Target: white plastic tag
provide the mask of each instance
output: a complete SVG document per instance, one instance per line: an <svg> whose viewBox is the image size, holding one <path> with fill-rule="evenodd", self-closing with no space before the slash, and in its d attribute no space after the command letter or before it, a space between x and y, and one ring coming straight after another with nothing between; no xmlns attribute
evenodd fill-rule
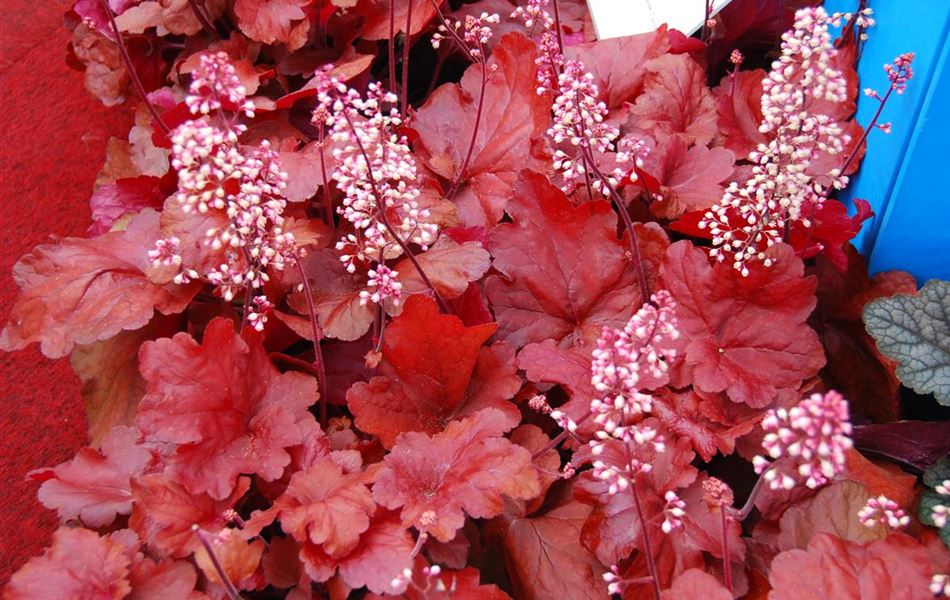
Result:
<svg viewBox="0 0 950 600"><path fill-rule="evenodd" d="M587 0L598 39L604 39L637 34L652 31L665 22L671 28L677 29L690 36L702 27L706 14L705 4L707 0ZM715 15L732 0L713 0L710 16Z"/></svg>

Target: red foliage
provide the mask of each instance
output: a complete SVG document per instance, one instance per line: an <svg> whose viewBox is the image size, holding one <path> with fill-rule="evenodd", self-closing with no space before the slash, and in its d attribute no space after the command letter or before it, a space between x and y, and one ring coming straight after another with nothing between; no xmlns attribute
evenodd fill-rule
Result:
<svg viewBox="0 0 950 600"><path fill-rule="evenodd" d="M869 203L855 200L855 215L831 197L814 200L742 273L701 246L730 239L700 227L703 214L749 177L757 148L771 139L761 131L763 82L777 38L800 1L733 0L700 40L663 28L641 35L595 42L585 1L559 0L557 33L542 15L526 28L508 0L440 4L425 0L303 0L111 1L128 66L102 2L78 0L69 16L72 63L84 69L87 88L106 103L119 103L143 86L150 94L126 140L112 140L92 198L92 238L66 238L38 247L13 269L21 293L0 340L7 351L37 342L50 358L67 355L83 381L93 442L67 462L32 472L41 502L69 524L9 582L9 598L224 598L311 598L489 599L608 598L608 586L623 598L918 598L950 561L936 534L914 520L903 534L864 526L857 514L869 498L885 495L910 514L923 501L915 476L860 452L923 471L947 449L944 423L896 422L904 410L894 369L866 333L860 316L868 301L917 289L908 273L869 274L851 241L871 214ZM849 398L854 441L822 489L754 487L752 456L762 454L765 415L832 388ZM821 147L801 169L829 197L832 170L856 149L848 174L860 166L855 43L844 39L831 61L847 86L844 101L810 104L852 137L842 157ZM724 74L720 64L734 47L747 55ZM697 239L670 242L671 231ZM235 111L247 97L255 110Z"/></svg>

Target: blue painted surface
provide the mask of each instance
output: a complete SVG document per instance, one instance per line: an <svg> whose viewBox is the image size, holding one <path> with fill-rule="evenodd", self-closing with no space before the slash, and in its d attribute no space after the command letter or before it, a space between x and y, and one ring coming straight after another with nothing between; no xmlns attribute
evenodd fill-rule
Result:
<svg viewBox="0 0 950 600"><path fill-rule="evenodd" d="M950 279L950 0L871 0L878 26L871 29L859 67L860 85L884 92L888 83L882 67L902 52L915 51L914 76L903 95L891 95L880 121L894 123L890 136L876 130L869 135L867 154L858 173L842 198L848 205L853 197L870 201L876 214L855 240L855 244L868 259L871 272L899 269L909 271L922 283L931 278ZM858 121L868 125L879 103L862 95L858 104ZM854 10L858 0L825 0L829 12Z"/></svg>

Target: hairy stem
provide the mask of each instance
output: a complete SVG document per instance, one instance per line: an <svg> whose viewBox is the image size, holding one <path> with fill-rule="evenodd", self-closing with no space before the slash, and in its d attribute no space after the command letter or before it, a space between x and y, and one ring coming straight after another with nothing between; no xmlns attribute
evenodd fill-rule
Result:
<svg viewBox="0 0 950 600"><path fill-rule="evenodd" d="M389 8L389 28L388 51L388 86L390 90L394 90L396 82L395 59L395 0L391 0Z"/></svg>
<svg viewBox="0 0 950 600"><path fill-rule="evenodd" d="M481 77L480 80L480 86L472 135L467 151L466 156L446 196L448 198L453 197L464 178L476 144L478 132L483 112L484 98L487 85L487 75L488 67L487 63L483 60L480 66Z"/></svg>
<svg viewBox="0 0 950 600"><path fill-rule="evenodd" d="M218 33L200 5L199 6L198 0L188 0L190 7L204 30L214 39L218 39L219 37Z"/></svg>
<svg viewBox="0 0 950 600"><path fill-rule="evenodd" d="M299 256L295 251L294 257L304 289L313 340L314 356L313 366L317 373L319 389L319 418L321 426L325 431L327 422L327 390L325 368L321 345L322 336L318 323L310 284Z"/></svg>
<svg viewBox="0 0 950 600"><path fill-rule="evenodd" d="M113 12L107 0L99 0L108 17L118 50L136 90L152 117L166 136L170 133L169 127L165 124L156 108L149 99L144 87L125 46Z"/></svg>
<svg viewBox="0 0 950 600"><path fill-rule="evenodd" d="M214 568L218 575L221 582L224 587L228 597L232 600L241 600L241 597L224 570L214 550L210 541L205 533L197 524L193 524L192 529L209 556Z"/></svg>
<svg viewBox="0 0 950 600"><path fill-rule="evenodd" d="M404 116L408 114L409 105L408 104L408 84L409 62L409 53L411 45L411 29L413 2L408 2L407 15L403 46L400 98L400 110Z"/></svg>
<svg viewBox="0 0 950 600"><path fill-rule="evenodd" d="M772 467L770 466L760 475L744 505L739 510L728 506L727 510L730 514L730 516L740 522L744 521L751 513L754 507L758 495L764 487L764 476Z"/></svg>
<svg viewBox="0 0 950 600"><path fill-rule="evenodd" d="M319 158L321 173L323 180L322 193L326 220L331 229L335 229L335 225L332 200L329 189L329 179L326 167L325 156L325 124L321 122L319 129Z"/></svg>
<svg viewBox="0 0 950 600"><path fill-rule="evenodd" d="M571 434L567 429L563 429L558 435L553 438L546 444L532 454L532 460L535 460L549 451L555 448ZM588 412L575 422L578 427L587 420L593 413Z"/></svg>
<svg viewBox="0 0 950 600"><path fill-rule="evenodd" d="M624 202L607 178L595 163L589 149L585 149L583 156L588 168L608 191L614 204L622 219L629 238L631 257L640 290L643 303L648 303L650 296L645 271L639 249L639 241L631 218Z"/></svg>
<svg viewBox="0 0 950 600"><path fill-rule="evenodd" d="M723 562L724 581L726 589L731 593L732 591L732 585L731 564L729 548L728 522L729 516L724 503L720 505Z"/></svg>
<svg viewBox="0 0 950 600"><path fill-rule="evenodd" d="M652 547L648 532L648 525L644 517L636 482L632 482L630 487L634 500L635 506L640 524L644 546L645 557L650 575L655 600L660 600L661 596L658 576L655 562L652 551Z"/></svg>

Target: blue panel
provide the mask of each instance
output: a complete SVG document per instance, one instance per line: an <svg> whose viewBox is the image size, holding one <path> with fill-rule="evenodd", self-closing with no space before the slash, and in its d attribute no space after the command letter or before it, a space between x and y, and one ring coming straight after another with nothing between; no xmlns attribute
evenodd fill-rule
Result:
<svg viewBox="0 0 950 600"><path fill-rule="evenodd" d="M847 204L854 197L869 200L877 215L866 225L854 243L870 260L871 272L898 269L911 271L921 283L931 278L950 279L950 167L950 44L950 2L926 0L880 0L871 2L878 25L871 29L859 68L861 87L871 87L884 92L888 83L882 66L903 52L915 51L914 76L903 95L891 97L880 120L893 122L893 134L887 135L877 130L870 134L867 155L858 174L842 198ZM878 106L877 102L862 95L858 104L858 119L863 125L869 123ZM826 0L828 12L854 10L858 0Z"/></svg>

